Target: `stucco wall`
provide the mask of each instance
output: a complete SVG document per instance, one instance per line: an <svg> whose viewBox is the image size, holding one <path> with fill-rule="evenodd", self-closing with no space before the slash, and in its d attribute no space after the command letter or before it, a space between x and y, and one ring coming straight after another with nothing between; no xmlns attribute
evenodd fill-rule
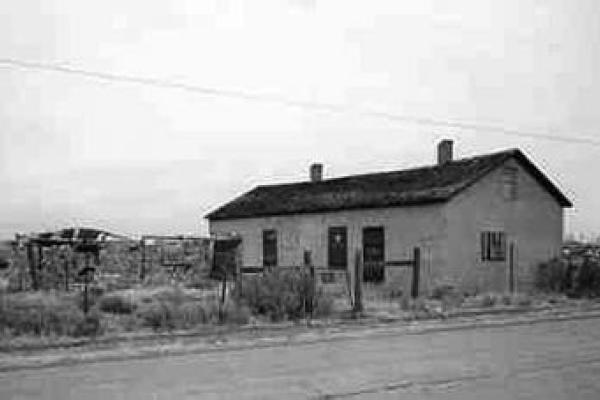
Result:
<svg viewBox="0 0 600 400"><path fill-rule="evenodd" d="M508 253L509 243L515 243L515 274L518 290L528 290L531 286L538 263L558 255L562 241L563 229L563 210L553 197L525 170L515 160L510 160L504 165L517 168L518 192L516 200L505 200L502 191L502 167L496 170L451 201L444 210L448 225L447 262L444 277L468 289L491 290L502 291L508 289L509 260ZM480 246L480 235L482 231L504 231L507 235L507 261L482 261Z"/></svg>
<svg viewBox="0 0 600 400"><path fill-rule="evenodd" d="M441 244L445 239L445 224L442 205L431 205L427 206L383 209L356 210L317 214L307 214L222 221L211 221L209 230L214 234L229 234L234 232L242 237L243 264L249 266L262 266L262 229L276 229L278 236L278 265L302 265L304 249L311 251L313 263L318 266L327 266L328 228L332 226L346 226L348 230L348 267L353 270L355 250L362 247L362 228L372 226L383 226L385 231L385 260L401 260L411 258L413 247L418 246L422 249L422 261L421 288L426 291L431 270L442 263L445 257L441 250Z"/></svg>
<svg viewBox="0 0 600 400"><path fill-rule="evenodd" d="M515 243L515 276L518 289L525 290L531 286L538 263L558 255L562 241L563 229L563 210L553 197L525 170L513 159L504 164L516 168L518 180L518 195L516 200L506 201L502 192L502 168L497 169L446 204L398 208L343 211L338 212L218 221L210 222L210 233L215 234L237 233L242 239L243 264L247 266L262 266L262 230L276 229L278 237L278 265L302 265L304 250L311 250L313 263L318 266L327 266L328 228L332 226L346 226L348 230L348 267L353 271L355 249L362 247L362 228L370 226L384 226L386 260L410 259L412 247L421 247L421 289L426 291L440 283L451 283L465 289L505 291L508 287L509 258L501 262L481 261L480 234L484 231L505 231L508 244Z"/></svg>

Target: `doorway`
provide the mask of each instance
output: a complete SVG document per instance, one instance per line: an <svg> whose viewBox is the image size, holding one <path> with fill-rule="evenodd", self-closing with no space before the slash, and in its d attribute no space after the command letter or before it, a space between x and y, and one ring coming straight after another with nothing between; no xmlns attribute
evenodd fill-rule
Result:
<svg viewBox="0 0 600 400"><path fill-rule="evenodd" d="M384 266L385 260L385 239L384 228L379 226L380 227L369 227L363 228L363 238L362 242L363 248L363 281L376 283L383 282L385 278L385 270Z"/></svg>

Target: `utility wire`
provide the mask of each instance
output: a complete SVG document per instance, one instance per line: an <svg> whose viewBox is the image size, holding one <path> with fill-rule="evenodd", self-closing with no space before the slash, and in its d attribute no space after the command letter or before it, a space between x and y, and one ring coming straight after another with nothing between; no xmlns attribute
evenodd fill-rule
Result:
<svg viewBox="0 0 600 400"><path fill-rule="evenodd" d="M397 122L411 123L423 125L478 131L486 131L508 135L562 142L600 146L600 140L587 137L575 136L566 137L562 135L546 133L530 132L490 125L403 115L342 105L296 100L274 95L247 92L235 90L222 89L200 86L160 79L93 71L65 66L26 61L9 58L0 58L0 66L34 70L55 72L80 76L114 82L137 84L161 88L180 90L204 95L224 97L275 104L315 111L324 111L338 113L350 113Z"/></svg>

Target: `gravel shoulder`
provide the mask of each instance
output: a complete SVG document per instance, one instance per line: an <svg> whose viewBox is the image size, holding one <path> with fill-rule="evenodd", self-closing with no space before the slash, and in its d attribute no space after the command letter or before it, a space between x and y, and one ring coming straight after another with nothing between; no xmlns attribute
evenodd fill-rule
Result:
<svg viewBox="0 0 600 400"><path fill-rule="evenodd" d="M61 345L56 343L45 347L23 347L0 352L0 373L9 371L67 366L83 363L90 363L194 354L274 347L299 346L320 342L351 340L368 336L417 335L431 332L464 330L514 325L533 324L542 322L600 318L600 305L593 305L532 309L510 307L491 309L460 311L448 314L444 318L410 321L390 316L373 316L368 318L320 321L306 321L302 323L236 327L213 327L200 331L136 335L72 342Z"/></svg>

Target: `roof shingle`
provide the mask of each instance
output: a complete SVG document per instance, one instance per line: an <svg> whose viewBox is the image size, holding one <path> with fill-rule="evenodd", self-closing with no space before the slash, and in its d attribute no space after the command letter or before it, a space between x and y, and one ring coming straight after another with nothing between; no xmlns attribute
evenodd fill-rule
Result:
<svg viewBox="0 0 600 400"><path fill-rule="evenodd" d="M457 160L445 164L398 171L366 174L324 180L320 182L305 182L285 184L258 186L205 216L210 220L219 220L321 212L328 212L351 209L397 207L443 202L448 200L502 164L511 157L515 157L555 198L564 207L570 207L571 203L527 157L518 148L501 152Z"/></svg>

